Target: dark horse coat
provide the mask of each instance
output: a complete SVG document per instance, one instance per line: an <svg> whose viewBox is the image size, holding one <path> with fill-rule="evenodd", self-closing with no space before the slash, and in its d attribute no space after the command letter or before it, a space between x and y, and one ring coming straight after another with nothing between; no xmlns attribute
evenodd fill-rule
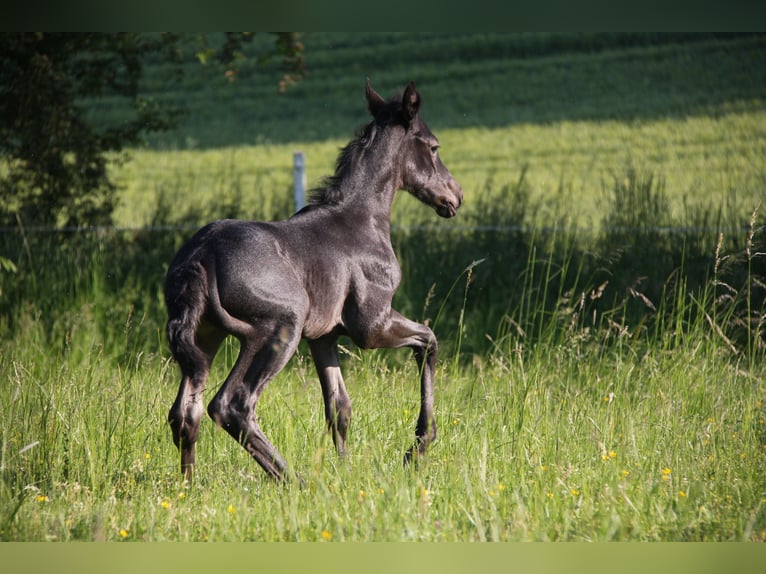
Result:
<svg viewBox="0 0 766 574"><path fill-rule="evenodd" d="M261 430L255 417L256 403L266 384L283 368L303 338L307 339L322 387L326 420L339 453L343 453L352 406L340 372L337 339L346 334L359 348L412 348L421 374L421 405L414 444L405 454L405 462L422 453L437 435L433 411L433 379L437 353L437 339L428 327L406 319L390 307L402 275L390 241L390 206L398 189L407 190L446 218L454 216L462 201L462 191L438 156L438 141L419 115L420 95L411 82L401 96L386 102L366 83L366 97L373 120L341 152L335 172L315 193L310 204L287 220L275 222L220 220L203 227L179 250L168 270L164 293L168 310L167 335L172 353L180 366L182 376L178 394L168 416L175 444L180 448L182 473L191 478L195 445L203 412L202 396L212 361L224 338L232 334L241 342L237 362L208 406L209 416L243 446L269 475L279 480L286 479L286 463Z"/></svg>

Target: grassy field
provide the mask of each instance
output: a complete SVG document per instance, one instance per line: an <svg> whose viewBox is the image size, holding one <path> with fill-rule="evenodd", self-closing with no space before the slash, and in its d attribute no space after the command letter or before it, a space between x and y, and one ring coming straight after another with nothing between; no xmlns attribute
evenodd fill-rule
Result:
<svg viewBox="0 0 766 574"><path fill-rule="evenodd" d="M354 541L409 540L429 541L632 540L766 540L766 498L764 494L766 423L763 362L738 358L704 325L641 344L629 340L606 348L577 329L561 345L527 347L520 338L508 336L482 363L459 368L447 357L438 373L437 412L441 435L426 461L417 469L402 470L401 455L411 440L418 402L415 368L385 361L379 354L351 354L343 360L354 406L349 459L339 462L323 429L321 395L305 353L266 390L260 408L263 427L306 481L306 488L273 485L240 448L208 420L203 420L197 480L191 487L180 482L164 416L174 392L177 369L159 354L135 355L122 365L106 355L87 318L73 324L72 343L65 349L50 349L41 322L25 335L25 344L0 363L9 380L2 388L2 539L7 540L177 540ZM228 347L211 380L221 380L234 351Z"/></svg>
<svg viewBox="0 0 766 574"><path fill-rule="evenodd" d="M557 225L600 228L609 209L609 192L615 177L620 178L630 169L653 173L662 179L673 208L668 215L678 221L689 220L687 209L721 206L739 213L751 211L762 197L766 168L762 160L766 155L766 112L761 110L720 115L634 122L607 121L517 125L492 128L481 127L439 130L442 159L463 187L467 200L458 220L440 223L430 210L410 198L398 197L392 219L399 226L423 224L451 227L486 223L485 207L492 205L494 223L550 227ZM132 161L115 170L115 179L125 189L115 216L117 225L135 227L151 224L159 214L168 222L179 221L202 223L206 218L230 215L258 219L283 218L292 213L292 153L303 150L307 159L307 178L309 187L319 184L322 177L332 173L339 148L352 138L354 124L350 124L345 138L319 142L301 142L166 152L143 150L132 152ZM515 186L522 175L535 211L524 221L508 221L513 212L507 188ZM158 197L173 206L172 212L158 213ZM366 117L361 102L356 107L360 124ZM421 88L426 104L431 96L427 85ZM357 98L349 97L347 105L355 104Z"/></svg>
<svg viewBox="0 0 766 574"><path fill-rule="evenodd" d="M0 268L0 455L0 540L218 541L766 541L766 194L766 43L763 36L631 35L460 35L310 35L305 38L310 75L281 98L273 93L274 68L243 68L235 91L206 67L175 92L162 88L162 69L147 78L160 97L189 104L189 122L177 132L153 140L113 173L123 189L116 225L146 229L50 234L26 229L0 235L1 255L15 265ZM167 262L194 226L218 217L277 218L291 214L292 152L306 152L310 186L330 172L338 149L365 119L361 89L366 75L386 94L415 78L424 96L424 114L441 141L444 161L464 187L466 201L457 219L443 222L409 196L396 199L394 241L405 275L396 306L414 319L429 321L441 342L435 407L440 436L418 468L401 469L401 457L413 438L419 398L416 368L407 351L361 352L349 345L341 359L354 408L347 460L339 460L325 431L319 386L307 351L303 347L258 403L262 427L307 485L276 486L230 437L203 419L195 483L181 483L166 417L179 379L164 342L161 287ZM237 342L228 342L213 367L209 397L237 357ZM115 120L121 112L108 104L97 112Z"/></svg>
<svg viewBox="0 0 766 574"><path fill-rule="evenodd" d="M188 62L184 83L169 85L167 68L149 67L145 82L146 93L165 103L183 106L188 113L177 131L150 137L149 144L156 149L188 149L347 138L350 129L367 119L362 115L364 78L368 77L383 96L399 91L412 79L427 93L424 108L433 128L499 127L567 121L627 121L707 115L763 108L764 64L764 35L678 34L617 34L391 33L374 34L309 33L304 35L307 76L283 95L277 95L276 86L281 74L278 60L259 67L253 60L272 40L270 35L257 36L234 82L229 82L219 67L195 65L196 45L190 44L184 53ZM89 108L116 122L124 113L114 100L91 102Z"/></svg>

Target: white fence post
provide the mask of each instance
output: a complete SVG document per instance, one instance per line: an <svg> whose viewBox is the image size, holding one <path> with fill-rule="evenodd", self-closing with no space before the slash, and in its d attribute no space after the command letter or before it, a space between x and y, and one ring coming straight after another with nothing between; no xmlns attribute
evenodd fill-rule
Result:
<svg viewBox="0 0 766 574"><path fill-rule="evenodd" d="M299 151L294 153L293 160L294 169L293 173L294 179L293 191L294 191L295 210L296 212L303 208L305 204L306 173L305 168L305 157L304 153Z"/></svg>

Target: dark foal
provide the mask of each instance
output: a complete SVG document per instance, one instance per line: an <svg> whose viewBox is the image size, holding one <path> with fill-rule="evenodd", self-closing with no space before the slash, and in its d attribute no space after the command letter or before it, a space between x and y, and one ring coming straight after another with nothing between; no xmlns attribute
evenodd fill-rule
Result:
<svg viewBox="0 0 766 574"><path fill-rule="evenodd" d="M412 82L401 96L385 102L367 82L366 97L372 120L340 153L335 172L316 190L309 205L285 221L267 222L220 220L203 227L180 249L169 267L164 291L168 312L167 334L171 350L182 372L179 391L168 416L175 444L181 450L181 471L191 479L203 403L202 397L212 360L227 335L238 337L241 350L234 366L207 409L212 419L238 441L268 474L279 481L286 478L287 463L259 428L255 415L257 401L267 383L285 366L303 337L308 342L322 388L326 420L338 452L343 454L352 406L340 371L337 340L343 334L363 349L411 347L421 373L421 404L414 443L405 455L405 463L424 452L437 435L433 411L433 381L437 352L437 339L428 327L406 319L390 307L402 275L390 241L390 212L397 189L407 190L443 217L453 217L462 203L462 190L439 158L437 140L419 114L420 96Z"/></svg>

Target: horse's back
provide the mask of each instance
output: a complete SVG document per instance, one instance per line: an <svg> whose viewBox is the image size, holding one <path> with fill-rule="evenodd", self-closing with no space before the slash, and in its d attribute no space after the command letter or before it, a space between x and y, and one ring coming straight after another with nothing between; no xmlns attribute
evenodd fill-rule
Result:
<svg viewBox="0 0 766 574"><path fill-rule="evenodd" d="M279 250L274 247L280 240L274 229L276 224L263 222L229 219L223 219L207 224L195 233L178 251L170 266L169 271L191 265L200 264L209 269L218 265L239 267L243 269L262 259L269 260Z"/></svg>
<svg viewBox="0 0 766 574"><path fill-rule="evenodd" d="M220 220L204 226L180 249L170 266L166 286L166 296L172 296L172 291L183 292L185 278L191 279L201 273L205 275L208 293L207 298L218 302L224 311L232 316L247 322L263 321L269 318L298 320L306 314L308 298L300 278L299 266L291 255L277 224L272 223L238 220Z"/></svg>

